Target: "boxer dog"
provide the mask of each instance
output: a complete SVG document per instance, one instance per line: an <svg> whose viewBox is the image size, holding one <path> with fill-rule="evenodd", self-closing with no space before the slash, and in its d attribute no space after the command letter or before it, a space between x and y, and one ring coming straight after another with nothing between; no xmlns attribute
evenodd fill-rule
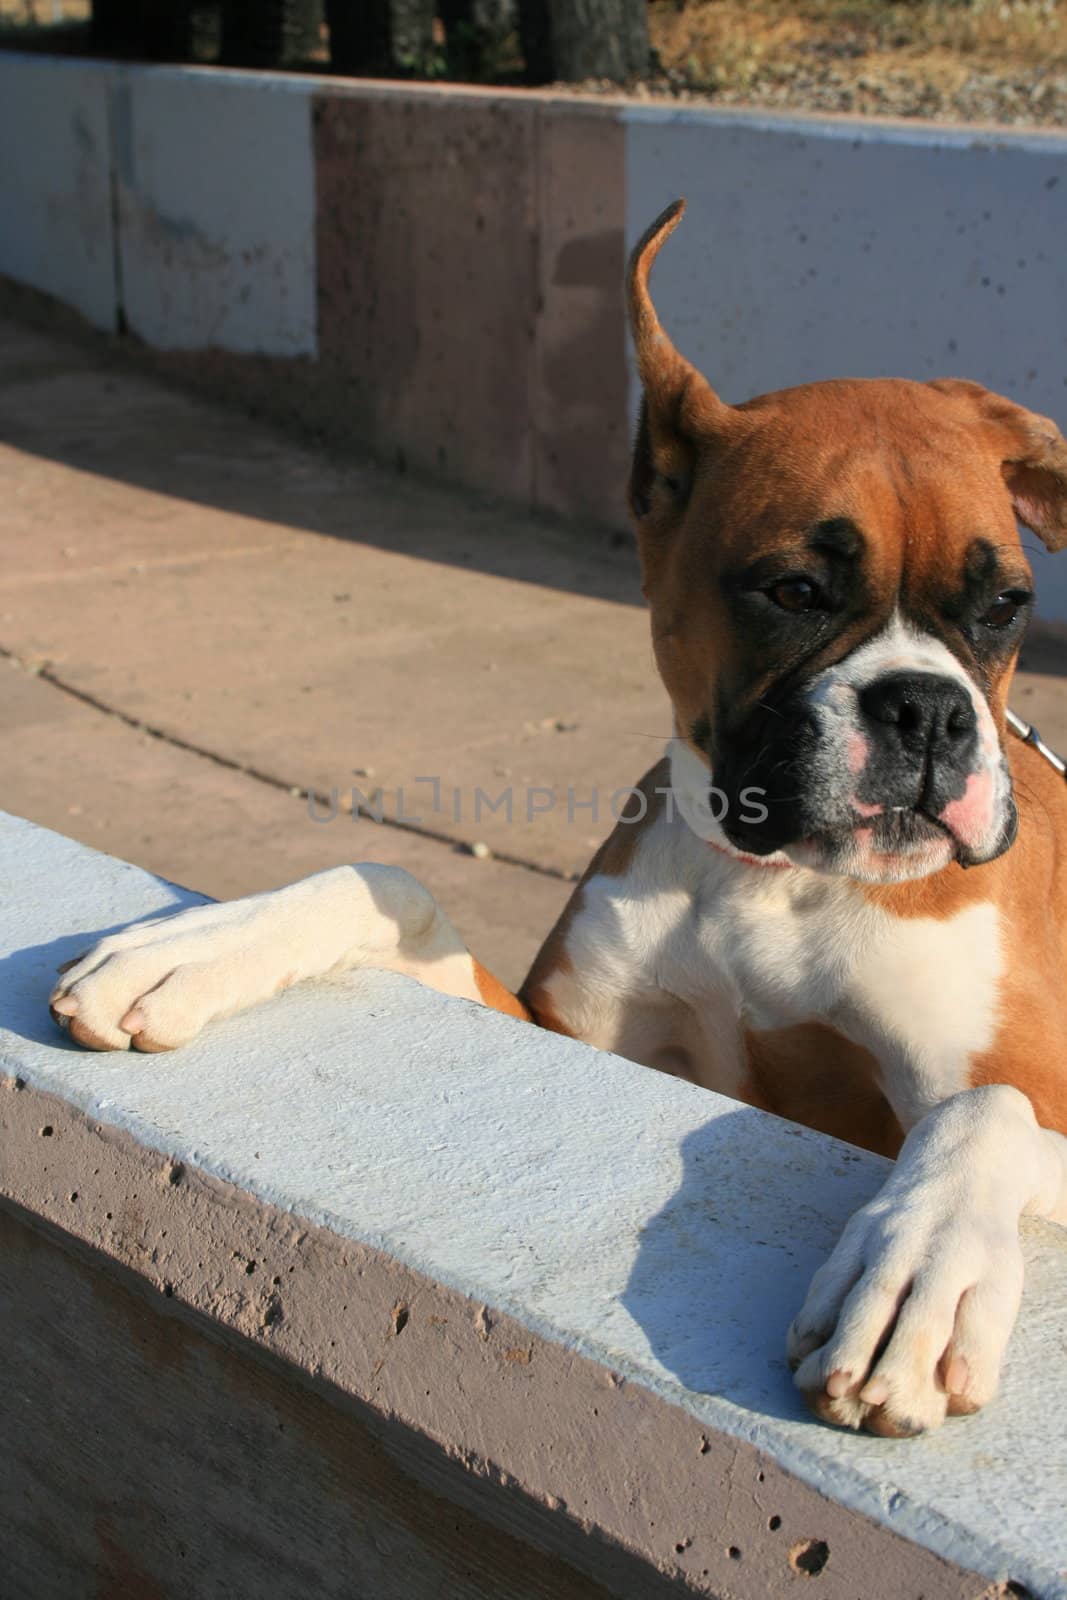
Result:
<svg viewBox="0 0 1067 1600"><path fill-rule="evenodd" d="M277 892L195 908L109 936L67 970L51 1001L54 1017L88 1049L172 1050L209 1023L304 979L366 966L393 970L898 1158L884 1189L850 1221L787 1335L797 1383L820 1418L886 1435L918 1434L991 1399L1022 1291L1019 1219L1025 1213L1067 1222L1067 795L1063 779L1037 751L1007 733L1007 694L1033 593L1016 521L1054 550L1067 543L1067 443L1052 423L967 381L829 381L727 405L668 339L648 295L650 265L683 213L680 201L653 224L632 255L627 288L643 396L630 488L658 666L673 705L674 735L663 761L642 780L514 997L474 960L430 894L402 870L365 864L333 869Z"/></svg>

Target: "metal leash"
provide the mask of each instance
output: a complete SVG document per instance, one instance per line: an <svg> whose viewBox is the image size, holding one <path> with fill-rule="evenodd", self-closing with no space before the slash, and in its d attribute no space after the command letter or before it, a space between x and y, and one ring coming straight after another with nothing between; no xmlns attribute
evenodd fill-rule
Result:
<svg viewBox="0 0 1067 1600"><path fill-rule="evenodd" d="M1026 743L1030 745L1046 760L1051 764L1061 777L1067 778L1067 762L1048 746L1043 741L1037 729L1033 724L1029 724L1008 708L1005 713L1008 726Z"/></svg>

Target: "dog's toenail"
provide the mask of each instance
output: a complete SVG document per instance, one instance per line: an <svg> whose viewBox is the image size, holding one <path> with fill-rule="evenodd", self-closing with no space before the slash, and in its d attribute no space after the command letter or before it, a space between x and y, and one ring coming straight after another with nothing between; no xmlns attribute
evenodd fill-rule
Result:
<svg viewBox="0 0 1067 1600"><path fill-rule="evenodd" d="M826 1391L829 1397L833 1399L841 1398L847 1393L852 1384L852 1375L850 1371L834 1371L828 1378L826 1384Z"/></svg>

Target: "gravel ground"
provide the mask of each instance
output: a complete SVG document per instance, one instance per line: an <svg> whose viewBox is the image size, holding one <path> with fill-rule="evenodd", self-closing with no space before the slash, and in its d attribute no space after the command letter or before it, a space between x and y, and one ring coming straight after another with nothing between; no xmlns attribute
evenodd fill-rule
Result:
<svg viewBox="0 0 1067 1600"><path fill-rule="evenodd" d="M1060 72L1038 78L1031 74L1008 75L970 71L950 91L913 70L899 70L879 76L852 77L829 66L820 70L786 69L765 75L743 87L725 84L712 90L695 89L666 75L632 87L635 96L728 106L742 106L954 122L992 123L1020 127L1067 127L1067 74ZM617 87L598 82L584 86L596 92L618 92Z"/></svg>
<svg viewBox="0 0 1067 1600"><path fill-rule="evenodd" d="M649 9L651 39L660 70L634 92L721 104L1026 126L1067 126L1067 0L686 0L654 0Z"/></svg>

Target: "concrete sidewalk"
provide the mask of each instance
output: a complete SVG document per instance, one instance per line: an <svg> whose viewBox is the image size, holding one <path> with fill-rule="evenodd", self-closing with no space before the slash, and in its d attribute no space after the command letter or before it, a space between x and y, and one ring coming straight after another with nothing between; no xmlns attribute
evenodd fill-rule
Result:
<svg viewBox="0 0 1067 1600"><path fill-rule="evenodd" d="M406 865L436 891L483 960L516 983L610 821L610 800L655 762L670 728L666 700L655 676L633 553L588 530L569 530L474 496L440 491L376 469L327 457L261 424L145 378L103 344L77 343L0 322L0 662L3 806L206 893L224 897L275 885L340 861L368 858ZM1063 652L1046 646L1012 696L1019 713L1038 719L1049 741L1067 748ZM345 814L353 786L382 811L385 824ZM311 820L306 789L328 797L312 811L335 820Z"/></svg>
<svg viewBox="0 0 1067 1600"><path fill-rule="evenodd" d="M434 887L476 949L509 981L517 981L609 822L607 800L657 759L670 722L655 678L633 555L593 533L563 529L475 497L437 491L375 468L333 461L256 423L143 377L99 348L0 323L0 627L4 806L212 895L228 896L281 883L335 862L366 857L404 864ZM333 822L311 821L303 789L339 794ZM381 808L386 825L344 814L354 785ZM602 794L599 820L583 807L595 779ZM483 843L508 860L474 858L469 846ZM511 790L512 820L488 806Z"/></svg>

